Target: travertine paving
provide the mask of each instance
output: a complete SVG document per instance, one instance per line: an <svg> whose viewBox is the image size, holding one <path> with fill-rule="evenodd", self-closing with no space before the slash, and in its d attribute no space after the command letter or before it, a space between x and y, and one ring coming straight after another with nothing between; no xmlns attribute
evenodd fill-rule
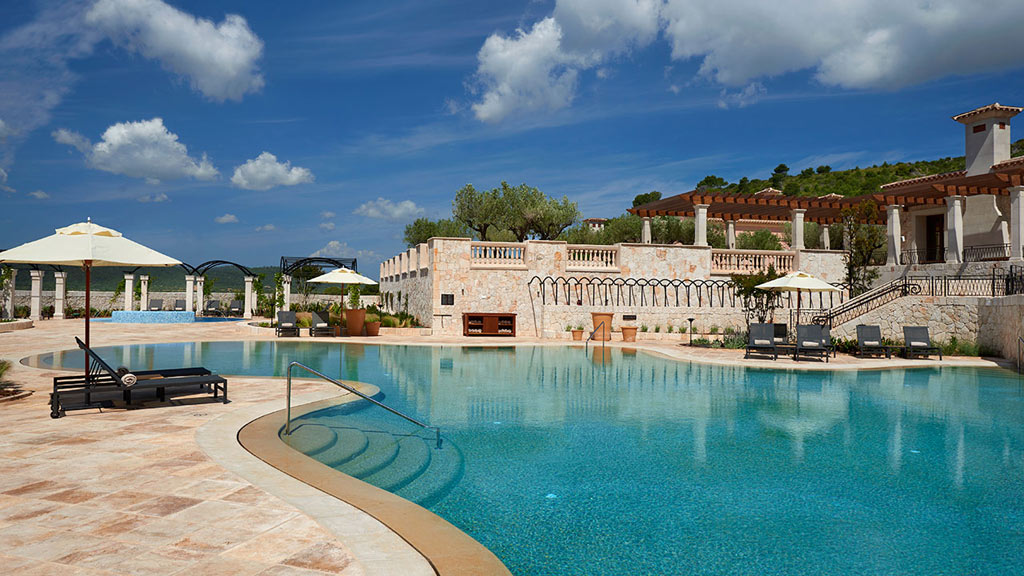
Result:
<svg viewBox="0 0 1024 576"><path fill-rule="evenodd" d="M327 530L308 515L217 463L197 444L196 430L219 417L284 398L281 379L230 377L230 405L214 402L207 396L129 410L90 410L71 412L63 419L50 420L46 397L54 372L23 366L17 360L31 354L73 347L73 336L81 334L81 321L44 321L31 330L0 334L0 357L15 364L4 379L36 392L28 399L0 403L0 543L0 574L59 575L123 574L136 576L184 574L267 575L363 574L368 573L346 542L345 527ZM93 324L93 345L152 342L273 338L239 323L163 326ZM737 351L693 349L668 341L636 344L678 359L784 367L796 365L790 360L742 361ZM799 362L801 368L853 368L936 365L938 361L861 360L842 355L828 364ZM465 343L465 338L379 337L373 342ZM298 381L295 394L323 393L323 385ZM530 339L476 339L472 342L529 343ZM957 359L943 363L994 364L990 360ZM566 340L545 343L564 347Z"/></svg>

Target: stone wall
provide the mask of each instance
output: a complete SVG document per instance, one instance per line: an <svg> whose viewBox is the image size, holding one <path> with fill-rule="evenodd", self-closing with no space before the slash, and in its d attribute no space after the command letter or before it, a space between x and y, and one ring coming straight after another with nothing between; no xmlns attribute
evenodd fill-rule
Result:
<svg viewBox="0 0 1024 576"><path fill-rule="evenodd" d="M984 276L991 275L994 269L999 269L999 273L1010 270L1011 263L1004 261L993 261L989 262L975 262L956 264L948 264L942 263L911 265L887 266L872 267L879 272L879 276L874 285L884 284L905 276Z"/></svg>
<svg viewBox="0 0 1024 576"><path fill-rule="evenodd" d="M831 328L832 337L856 339L856 328L857 324L880 325L883 338L903 341L903 326L928 326L930 336L933 341L946 342L955 336L958 340L964 341L977 342L979 333L979 303L984 299L971 297L934 297L908 296L893 301L839 326Z"/></svg>
<svg viewBox="0 0 1024 576"><path fill-rule="evenodd" d="M978 313L979 323L983 328L979 333L978 341L980 345L991 350L998 351L1003 358L1016 360L1018 352L1018 339L1024 336L1024 295L1016 295L998 298L987 298L979 299L979 308Z"/></svg>
<svg viewBox="0 0 1024 576"><path fill-rule="evenodd" d="M797 269L812 275L818 278L831 283L841 283L845 281L846 275L845 263L841 252L822 250L802 250L797 253L796 264Z"/></svg>
<svg viewBox="0 0 1024 576"><path fill-rule="evenodd" d="M98 310L124 310L124 295L120 294L112 301L114 291L91 291L91 306ZM164 308L171 309L176 299L185 299L185 291L178 292L149 292L149 300L162 299ZM85 291L68 291L65 300L65 308L84 308L85 302ZM336 303L341 301L342 295L313 294L309 297L308 302ZM206 300L219 300L225 308L236 297L234 292L214 292ZM15 306L31 306L31 291L18 289L15 296ZM43 308L54 305L54 292L50 290L41 292L41 304ZM375 295L362 295L361 300L361 305L378 304L379 298ZM301 303L301 297L293 295L292 304ZM135 309L139 309L140 304L137 298L134 303Z"/></svg>

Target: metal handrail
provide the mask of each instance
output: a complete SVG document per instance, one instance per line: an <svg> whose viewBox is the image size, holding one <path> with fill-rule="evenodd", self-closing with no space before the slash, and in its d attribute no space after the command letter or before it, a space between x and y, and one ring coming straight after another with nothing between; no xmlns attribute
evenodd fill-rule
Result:
<svg viewBox="0 0 1024 576"><path fill-rule="evenodd" d="M1020 372L1022 364L1022 347L1024 347L1024 337L1018 336L1018 341L1017 345L1018 349L1017 360L1017 371Z"/></svg>
<svg viewBox="0 0 1024 576"><path fill-rule="evenodd" d="M428 425L380 402L368 396L348 385L323 374L299 362L294 361L289 363L287 370L286 417L285 435L291 435L291 405L292 367L299 367L316 376L348 391L404 419L425 429L429 429L435 431L436 445L437 450L442 448L442 440L439 427Z"/></svg>
<svg viewBox="0 0 1024 576"><path fill-rule="evenodd" d="M585 353L588 352L589 343L593 338L596 333L605 325L605 321L602 320L589 335L585 343ZM606 340L601 340L602 348L604 348Z"/></svg>

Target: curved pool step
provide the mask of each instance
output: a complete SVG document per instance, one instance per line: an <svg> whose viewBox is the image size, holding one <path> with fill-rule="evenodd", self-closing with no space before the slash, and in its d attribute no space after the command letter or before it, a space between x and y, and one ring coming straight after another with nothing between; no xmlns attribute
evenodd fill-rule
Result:
<svg viewBox="0 0 1024 576"><path fill-rule="evenodd" d="M397 457L389 465L374 473L360 478L364 481L380 488L393 492L420 477L429 466L432 459L432 451L425 440L417 436L405 436L397 439L398 451Z"/></svg>
<svg viewBox="0 0 1024 576"><path fill-rule="evenodd" d="M293 448L307 455L314 457L337 444L338 438L334 429L325 425L314 423L301 423L293 427L290 434L281 436L284 442Z"/></svg>
<svg viewBox="0 0 1024 576"><path fill-rule="evenodd" d="M368 447L359 455L349 461L333 467L351 476L362 478L370 475L390 465L398 456L399 446L396 438L388 432L376 431L366 431L365 434L368 440Z"/></svg>
<svg viewBox="0 0 1024 576"><path fill-rule="evenodd" d="M446 438L443 448L439 450L430 448L431 457L430 464L419 476L393 491L397 495L425 507L429 508L444 498L459 482L464 474L465 466L464 456L458 446Z"/></svg>
<svg viewBox="0 0 1024 576"><path fill-rule="evenodd" d="M336 468L363 454L369 446L369 440L366 434L361 430L353 428L331 427L337 436L335 442L332 446L313 456L319 461L331 467Z"/></svg>

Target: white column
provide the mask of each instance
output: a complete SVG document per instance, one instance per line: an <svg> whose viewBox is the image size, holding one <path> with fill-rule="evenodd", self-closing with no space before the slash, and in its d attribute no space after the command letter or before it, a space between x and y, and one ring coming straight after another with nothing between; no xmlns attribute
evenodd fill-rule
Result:
<svg viewBox="0 0 1024 576"><path fill-rule="evenodd" d="M806 211L805 209L793 209L792 212L791 235L792 240L791 244L791 248L797 251L805 249L804 236L804 219Z"/></svg>
<svg viewBox="0 0 1024 576"><path fill-rule="evenodd" d="M185 294L185 311L194 311L194 288L195 276L191 275L186 275L185 278L186 283Z"/></svg>
<svg viewBox="0 0 1024 576"><path fill-rule="evenodd" d="M54 300L54 319L64 319L64 313L66 293L66 282L67 272L57 271L54 274L55 283Z"/></svg>
<svg viewBox="0 0 1024 576"><path fill-rule="evenodd" d="M205 297L204 290L205 280L205 276L196 276L195 280L196 284L196 305L195 309L198 315L203 315L204 311Z"/></svg>
<svg viewBox="0 0 1024 576"><path fill-rule="evenodd" d="M963 217L961 208L963 196L948 196L946 199L947 206L946 219L946 232L945 261L948 263L960 263L963 259Z"/></svg>
<svg viewBox="0 0 1024 576"><path fill-rule="evenodd" d="M41 309L42 287L42 282L45 272L41 270L30 270L31 282L30 318L35 321L41 320Z"/></svg>
<svg viewBox="0 0 1024 576"><path fill-rule="evenodd" d="M10 272L9 286L7 291L6 312L6 318L13 318L14 314L16 287L16 283L17 269L12 268Z"/></svg>
<svg viewBox="0 0 1024 576"><path fill-rule="evenodd" d="M244 319L250 319L253 315L254 304L253 285L254 277L250 276L245 276L244 280L245 284L244 308L243 315Z"/></svg>
<svg viewBox="0 0 1024 576"><path fill-rule="evenodd" d="M726 232L727 248L731 250L736 249L736 243L735 220L728 220L726 223Z"/></svg>
<svg viewBox="0 0 1024 576"><path fill-rule="evenodd" d="M291 283L292 277L289 275L284 275L283 280L283 289L284 301L283 310L290 310L291 298Z"/></svg>
<svg viewBox="0 0 1024 576"><path fill-rule="evenodd" d="M820 245L822 249L827 250L831 250L830 241L830 226L827 224L819 224L820 232Z"/></svg>
<svg viewBox="0 0 1024 576"><path fill-rule="evenodd" d="M902 250L901 242L902 238L900 215L901 205L889 205L887 208L887 257L886 264L894 266L900 265L901 254Z"/></svg>
<svg viewBox="0 0 1024 576"><path fill-rule="evenodd" d="M643 217L643 223L641 243L645 244L652 244L651 217Z"/></svg>
<svg viewBox="0 0 1024 576"><path fill-rule="evenodd" d="M695 208L695 237L694 246L708 246L707 237L707 211L710 205L704 204L699 204L694 206Z"/></svg>
<svg viewBox="0 0 1024 576"><path fill-rule="evenodd" d="M124 288L124 310L129 311L133 310L134 294L134 274L130 274L126 273L124 276L125 283Z"/></svg>
<svg viewBox="0 0 1024 576"><path fill-rule="evenodd" d="M1009 187L1011 202L1010 227L1011 246L1010 261L1019 262L1024 258L1024 186Z"/></svg>
<svg viewBox="0 0 1024 576"><path fill-rule="evenodd" d="M141 288L140 293L140 303L139 310L149 310L149 295L148 291L149 277L148 275L140 275L139 279Z"/></svg>

